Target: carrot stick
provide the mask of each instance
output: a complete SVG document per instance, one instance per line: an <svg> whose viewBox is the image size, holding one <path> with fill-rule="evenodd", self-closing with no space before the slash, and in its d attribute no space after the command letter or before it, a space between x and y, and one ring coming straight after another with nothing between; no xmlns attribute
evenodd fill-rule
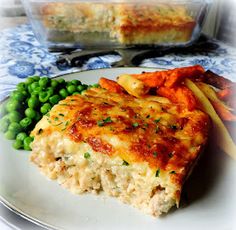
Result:
<svg viewBox="0 0 236 230"><path fill-rule="evenodd" d="M182 85L181 86L175 87L174 88L164 87L164 86L157 89L157 94L164 97L168 98L171 101L175 103L182 104L184 104L189 111L190 111L194 110L197 106L197 101L194 95L191 90L190 90L186 87Z"/></svg>
<svg viewBox="0 0 236 230"><path fill-rule="evenodd" d="M181 82L186 78L193 78L200 77L204 72L204 70L202 66L198 65L194 66L177 68L176 68L172 70L162 71L153 72L138 74L133 74L132 76L144 82L147 86L152 87L158 87L162 86L173 87L180 83Z"/></svg>
<svg viewBox="0 0 236 230"><path fill-rule="evenodd" d="M104 78L100 78L99 83L99 84L102 88L106 89L111 92L116 93L123 94L125 91L118 83L112 80Z"/></svg>

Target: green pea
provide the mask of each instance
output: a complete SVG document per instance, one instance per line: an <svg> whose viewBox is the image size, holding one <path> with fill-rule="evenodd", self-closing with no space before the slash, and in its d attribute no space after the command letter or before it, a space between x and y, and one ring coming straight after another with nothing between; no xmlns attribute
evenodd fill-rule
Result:
<svg viewBox="0 0 236 230"><path fill-rule="evenodd" d="M79 93L82 95L87 91L85 90L83 90Z"/></svg>
<svg viewBox="0 0 236 230"><path fill-rule="evenodd" d="M58 79L58 82L59 84L64 86L66 83L66 81L65 80L61 78L62 79Z"/></svg>
<svg viewBox="0 0 236 230"><path fill-rule="evenodd" d="M26 117L20 121L20 125L25 129L27 129L32 123L32 119L28 117Z"/></svg>
<svg viewBox="0 0 236 230"><path fill-rule="evenodd" d="M28 136L25 132L21 132L17 134L16 139L17 140L21 140L22 141Z"/></svg>
<svg viewBox="0 0 236 230"><path fill-rule="evenodd" d="M59 84L57 80L51 80L51 87L56 88Z"/></svg>
<svg viewBox="0 0 236 230"><path fill-rule="evenodd" d="M74 85L69 85L67 88L68 93L71 94L75 92L76 90L76 86Z"/></svg>
<svg viewBox="0 0 236 230"><path fill-rule="evenodd" d="M71 95L76 95L80 94L80 92L75 92Z"/></svg>
<svg viewBox="0 0 236 230"><path fill-rule="evenodd" d="M28 92L31 94L33 92L32 85L30 83L27 88Z"/></svg>
<svg viewBox="0 0 236 230"><path fill-rule="evenodd" d="M28 101L28 107L34 109L38 107L40 103L38 98L35 96L31 96Z"/></svg>
<svg viewBox="0 0 236 230"><path fill-rule="evenodd" d="M12 131L13 130L8 130L7 133L6 131L4 135L6 139L10 140L14 140L16 136L16 132Z"/></svg>
<svg viewBox="0 0 236 230"><path fill-rule="evenodd" d="M17 101L13 99L11 99L7 102L6 106L6 110L9 112L17 110L20 108L20 103Z"/></svg>
<svg viewBox="0 0 236 230"><path fill-rule="evenodd" d="M70 82L74 85L78 85L82 83L78 80L75 79Z"/></svg>
<svg viewBox="0 0 236 230"><path fill-rule="evenodd" d="M36 111L35 110L31 108L27 108L25 111L26 118L27 117L28 117L32 119L36 117Z"/></svg>
<svg viewBox="0 0 236 230"><path fill-rule="evenodd" d="M81 92L82 91L86 89L87 87L84 85L79 85L77 88L77 90Z"/></svg>
<svg viewBox="0 0 236 230"><path fill-rule="evenodd" d="M43 92L39 93L39 100L40 102L45 103L47 100L48 102L48 100L50 96L50 92Z"/></svg>
<svg viewBox="0 0 236 230"><path fill-rule="evenodd" d="M24 144L23 146L23 141L21 140L15 140L12 146L14 146L12 147L18 150L22 148L23 148Z"/></svg>
<svg viewBox="0 0 236 230"><path fill-rule="evenodd" d="M21 119L21 114L20 113L16 111L13 111L8 114L8 119L9 117L10 122L19 122Z"/></svg>
<svg viewBox="0 0 236 230"><path fill-rule="evenodd" d="M44 114L48 113L51 109L51 105L49 103L45 103L40 109L40 111L43 115Z"/></svg>
<svg viewBox="0 0 236 230"><path fill-rule="evenodd" d="M23 82L19 83L17 85L17 90L21 91L26 90L27 90L27 87L25 83Z"/></svg>
<svg viewBox="0 0 236 230"><path fill-rule="evenodd" d="M32 142L33 141L33 137L26 137L23 142L24 148L24 150L26 150L30 151L31 149L30 145Z"/></svg>
<svg viewBox="0 0 236 230"><path fill-rule="evenodd" d="M21 101L25 100L26 96L27 96L26 91L22 91L25 93L21 93L23 92L16 90L18 91L13 91L11 95L11 99L13 99L19 102L20 101Z"/></svg>
<svg viewBox="0 0 236 230"><path fill-rule="evenodd" d="M66 98L68 95L68 93L66 89L61 89L59 92L59 94L63 97L61 98Z"/></svg>
<svg viewBox="0 0 236 230"><path fill-rule="evenodd" d="M32 77L34 81L39 81L40 79L40 77L38 76L34 76Z"/></svg>
<svg viewBox="0 0 236 230"><path fill-rule="evenodd" d="M31 84L35 81L33 77L28 77L25 82L26 85L30 85Z"/></svg>
<svg viewBox="0 0 236 230"><path fill-rule="evenodd" d="M8 128L9 131L14 131L12 132L19 133L22 129L22 128L20 124L16 122L12 122L12 124L11 122Z"/></svg>
<svg viewBox="0 0 236 230"><path fill-rule="evenodd" d="M48 86L47 91L51 97L54 93L54 88L53 87L49 87Z"/></svg>
<svg viewBox="0 0 236 230"><path fill-rule="evenodd" d="M95 88L99 88L101 86L98 84L93 84L92 87Z"/></svg>
<svg viewBox="0 0 236 230"><path fill-rule="evenodd" d="M51 97L50 96L49 100L52 105L57 104L61 99L59 95L55 95Z"/></svg>
<svg viewBox="0 0 236 230"><path fill-rule="evenodd" d="M31 88L32 92L38 87L39 87L39 82L34 82L31 84Z"/></svg>
<svg viewBox="0 0 236 230"><path fill-rule="evenodd" d="M33 92L36 96L37 95L44 90L43 89L43 88L39 86L40 87L36 87Z"/></svg>
<svg viewBox="0 0 236 230"><path fill-rule="evenodd" d="M39 87L40 86L43 88L45 88L49 82L49 78L45 77L44 77L40 79L38 83L39 83Z"/></svg>
<svg viewBox="0 0 236 230"><path fill-rule="evenodd" d="M5 132L7 131L10 123L8 116L9 115L5 115L1 120L0 118L0 131L4 133Z"/></svg>

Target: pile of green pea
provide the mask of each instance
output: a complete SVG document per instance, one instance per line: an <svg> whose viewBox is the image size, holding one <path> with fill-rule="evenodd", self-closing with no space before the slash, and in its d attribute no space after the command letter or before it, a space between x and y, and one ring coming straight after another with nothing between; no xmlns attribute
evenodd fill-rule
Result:
<svg viewBox="0 0 236 230"><path fill-rule="evenodd" d="M30 133L33 129L35 125L42 117L44 115L49 112L51 108L61 100L65 98L70 95L80 94L84 92L89 87L93 87L81 83L79 80L66 81L63 79L51 79L47 77L42 77L35 76L27 78L26 82L22 82L17 85L16 90L12 92L9 98L5 104L1 106L1 110L0 131L4 133L5 138L10 140L14 140L13 147L17 149L31 150L30 145L34 138L30 136ZM94 85L95 88L98 85Z"/></svg>

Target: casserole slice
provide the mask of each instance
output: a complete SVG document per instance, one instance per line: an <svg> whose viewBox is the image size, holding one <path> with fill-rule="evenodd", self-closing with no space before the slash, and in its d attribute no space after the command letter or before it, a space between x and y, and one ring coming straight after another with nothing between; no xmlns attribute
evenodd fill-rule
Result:
<svg viewBox="0 0 236 230"><path fill-rule="evenodd" d="M115 94L101 88L92 88L82 95L76 95L68 97L52 108L49 114L45 115L32 132L34 139L30 158L48 178L55 180L64 187L77 194L88 192L98 193L102 191L111 196L117 197L122 201L140 209L146 213L156 216L166 212L173 206L179 204L182 187L197 160L207 141L209 128L209 116L199 110L189 111L179 105L170 104L144 98L136 98L127 94Z"/></svg>

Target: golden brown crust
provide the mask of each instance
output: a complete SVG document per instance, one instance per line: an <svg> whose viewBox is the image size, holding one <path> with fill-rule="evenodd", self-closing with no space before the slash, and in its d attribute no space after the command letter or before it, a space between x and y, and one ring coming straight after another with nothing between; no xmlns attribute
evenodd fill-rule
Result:
<svg viewBox="0 0 236 230"><path fill-rule="evenodd" d="M85 95L77 95L68 97L53 108L48 116L44 117L44 125L39 123L32 133L35 137L39 135L46 136L55 131L61 132L75 142L85 142L89 144L94 151L113 157L118 156L130 164L147 162L152 170L160 170L170 175L174 184L181 188L184 180L207 140L209 127L209 119L207 115L199 110L187 111L177 105L160 103L143 99L137 99L129 95L112 93L100 88L88 90Z"/></svg>
<svg viewBox="0 0 236 230"><path fill-rule="evenodd" d="M172 6L167 4L130 4L126 3L114 4L94 3L92 8L90 3L48 3L42 8L41 12L45 26L51 29L62 31L69 31L75 33L100 32L109 33L110 39L117 39L122 44L152 44L165 42L169 43L174 42L185 42L191 39L192 32L196 24L193 18L189 14L184 6L180 6L176 5Z"/></svg>

